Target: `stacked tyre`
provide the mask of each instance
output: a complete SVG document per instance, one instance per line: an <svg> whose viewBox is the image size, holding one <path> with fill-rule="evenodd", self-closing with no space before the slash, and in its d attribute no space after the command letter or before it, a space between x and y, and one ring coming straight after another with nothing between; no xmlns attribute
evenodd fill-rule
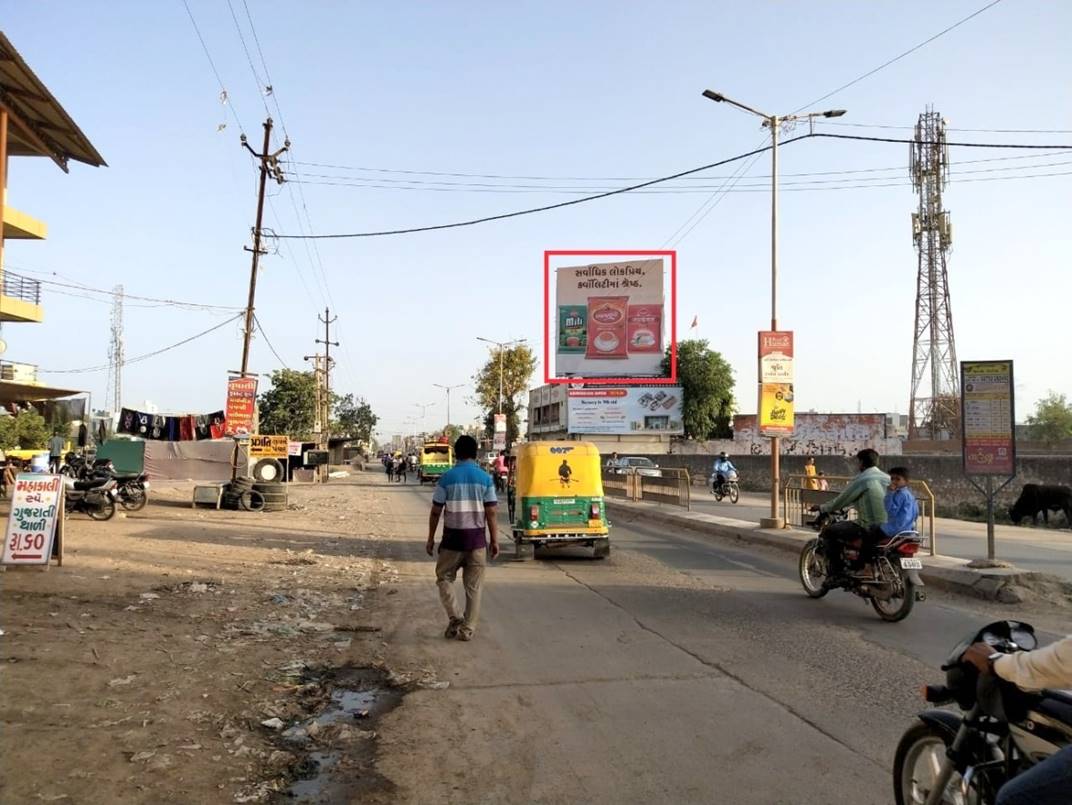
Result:
<svg viewBox="0 0 1072 805"><path fill-rule="evenodd" d="M265 509L266 502L262 493L254 488L255 484L252 478L242 477L237 478L225 487L221 499L221 504L223 508L247 511L261 511Z"/></svg>
<svg viewBox="0 0 1072 805"><path fill-rule="evenodd" d="M263 511L281 511L286 509L287 505L287 496L285 483L280 482L257 482L253 484L253 491L259 493L263 498Z"/></svg>

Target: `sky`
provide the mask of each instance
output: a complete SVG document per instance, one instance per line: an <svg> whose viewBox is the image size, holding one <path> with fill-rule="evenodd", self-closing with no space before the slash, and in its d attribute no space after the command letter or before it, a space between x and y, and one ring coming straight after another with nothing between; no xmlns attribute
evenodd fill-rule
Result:
<svg viewBox="0 0 1072 805"><path fill-rule="evenodd" d="M577 198L578 188L623 186L620 178L665 176L751 150L767 140L758 119L700 96L709 87L768 113L792 113L985 6L985 0L840 2L480 2L406 3L246 0L273 87L270 97L243 0L187 0L227 94L227 104L182 0L26 3L3 0L5 34L109 163L96 169L73 162L69 176L43 158L11 160L7 203L49 223L45 242L7 242L6 269L40 279L236 309L195 310L128 299L123 323L127 358L158 350L223 323L207 336L124 369L123 404L136 409L148 400L167 413L205 412L223 408L227 373L241 362L241 322L226 320L246 302L257 171L238 134L260 146L266 112L275 117L274 148L289 134L285 185L270 184L264 224L278 235L362 232L446 223ZM310 241L270 238L258 280L252 371L302 367L316 350L325 306L337 317L335 390L368 398L387 435L440 426L447 420L443 385L468 384L451 395L451 421L468 425L479 415L468 388L489 351L477 338L527 338L541 355L542 256L545 249L678 249L678 314L683 336L705 337L734 366L740 412L755 411L756 331L770 324L770 165L766 154L722 197L712 194L738 163L674 185L710 188L703 192L637 193L472 227L391 237ZM909 225L917 198L908 181L908 145L815 138L781 148L779 324L795 331L797 410L900 412L908 410L917 261ZM955 228L948 277L959 359L1014 359L1020 420L1049 389L1072 395L1072 375L1056 348L1066 343L1072 245L1072 156L1047 152L952 148L953 175L943 198ZM949 121L951 141L1072 144L1070 3L1004 0L950 33L809 109L846 108L831 133L905 137L913 124L929 103ZM108 363L110 297L45 285L45 323L4 325L8 360L38 364L47 382L92 392L94 408L103 405L107 372L54 373Z"/></svg>

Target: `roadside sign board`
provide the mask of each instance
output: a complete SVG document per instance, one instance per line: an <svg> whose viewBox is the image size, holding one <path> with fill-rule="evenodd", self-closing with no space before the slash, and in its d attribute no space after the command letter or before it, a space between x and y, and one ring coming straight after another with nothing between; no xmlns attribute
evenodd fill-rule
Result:
<svg viewBox="0 0 1072 805"><path fill-rule="evenodd" d="M57 523L63 516L63 484L61 476L35 473L20 473L16 477L4 540L0 564L11 565L47 565L52 554Z"/></svg>
<svg viewBox="0 0 1072 805"><path fill-rule="evenodd" d="M494 430L493 449L497 452L506 450L507 422L505 414L494 414Z"/></svg>
<svg viewBox="0 0 1072 805"><path fill-rule="evenodd" d="M793 365L794 349L793 331L759 331L758 338L759 390L758 421L760 434L764 436L791 436L794 432L794 369Z"/></svg>
<svg viewBox="0 0 1072 805"><path fill-rule="evenodd" d="M255 429L254 422L258 379L254 377L238 377L228 379L227 400L225 418L225 434L230 436L251 434Z"/></svg>
<svg viewBox="0 0 1072 805"><path fill-rule="evenodd" d="M1015 475L1015 421L1013 361L961 361L963 470L967 476L998 476L1009 477Z"/></svg>
<svg viewBox="0 0 1072 805"><path fill-rule="evenodd" d="M248 454L250 459L271 458L286 458L289 453L289 440L287 435L270 435L254 434L249 437Z"/></svg>

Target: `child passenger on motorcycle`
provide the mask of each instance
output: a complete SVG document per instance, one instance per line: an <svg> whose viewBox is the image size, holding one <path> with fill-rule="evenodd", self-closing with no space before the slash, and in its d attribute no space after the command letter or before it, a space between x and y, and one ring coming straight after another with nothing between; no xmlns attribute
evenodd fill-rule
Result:
<svg viewBox="0 0 1072 805"><path fill-rule="evenodd" d="M919 514L918 505L914 496L908 488L910 477L908 469L904 467L894 467L889 470L890 482L889 488L884 498L884 506L888 521L879 527L885 536L890 537L902 532L914 530Z"/></svg>

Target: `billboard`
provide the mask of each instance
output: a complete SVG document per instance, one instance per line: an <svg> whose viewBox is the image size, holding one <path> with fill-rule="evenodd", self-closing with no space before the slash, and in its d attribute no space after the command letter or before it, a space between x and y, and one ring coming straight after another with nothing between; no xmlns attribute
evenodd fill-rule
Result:
<svg viewBox="0 0 1072 805"><path fill-rule="evenodd" d="M551 317L555 327L555 372L556 376L603 377L661 376L663 355L668 340L664 293L665 273L663 259L657 258L556 268L555 308Z"/></svg>
<svg viewBox="0 0 1072 805"><path fill-rule="evenodd" d="M793 366L794 340L792 331L760 331L758 335L759 385L759 431L764 436L791 436L794 431L794 370Z"/></svg>
<svg viewBox="0 0 1072 805"><path fill-rule="evenodd" d="M507 420L506 415L496 413L494 417L493 446L494 451L498 452L506 450L507 430Z"/></svg>
<svg viewBox="0 0 1072 805"><path fill-rule="evenodd" d="M1015 448L1013 364L1011 360L995 361L961 362L963 468L965 475L993 475L1007 477L1015 475Z"/></svg>
<svg viewBox="0 0 1072 805"><path fill-rule="evenodd" d="M567 431L571 434L601 434L605 435L644 434L658 434L679 435L683 434L682 413L682 388L678 386L647 388L631 387L593 387L567 390Z"/></svg>
<svg viewBox="0 0 1072 805"><path fill-rule="evenodd" d="M225 420L225 434L230 436L237 435L247 435L253 432L258 378L252 377L237 377L228 380Z"/></svg>

